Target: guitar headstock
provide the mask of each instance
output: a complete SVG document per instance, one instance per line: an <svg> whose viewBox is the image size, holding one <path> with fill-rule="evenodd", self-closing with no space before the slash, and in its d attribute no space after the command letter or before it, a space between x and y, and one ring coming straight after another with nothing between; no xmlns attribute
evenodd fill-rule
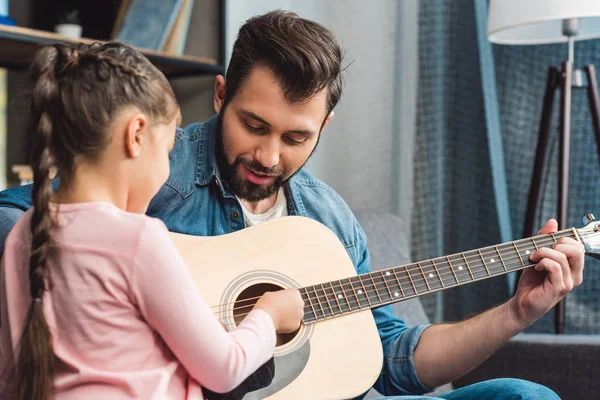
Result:
<svg viewBox="0 0 600 400"><path fill-rule="evenodd" d="M593 215L589 214L583 218L585 226L582 228L577 230L580 238L584 246L586 253L592 257L600 259L600 221L595 220Z"/></svg>

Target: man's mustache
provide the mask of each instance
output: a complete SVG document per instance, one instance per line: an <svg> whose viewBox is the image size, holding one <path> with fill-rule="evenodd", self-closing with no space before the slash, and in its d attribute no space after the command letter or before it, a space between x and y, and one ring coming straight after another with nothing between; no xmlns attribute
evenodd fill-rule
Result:
<svg viewBox="0 0 600 400"><path fill-rule="evenodd" d="M275 167L268 168L263 166L261 163L255 160L248 160L244 158L239 157L234 164L234 167L236 167L240 164L242 164L249 169L253 171L258 173L275 177L283 177L284 172L281 168Z"/></svg>

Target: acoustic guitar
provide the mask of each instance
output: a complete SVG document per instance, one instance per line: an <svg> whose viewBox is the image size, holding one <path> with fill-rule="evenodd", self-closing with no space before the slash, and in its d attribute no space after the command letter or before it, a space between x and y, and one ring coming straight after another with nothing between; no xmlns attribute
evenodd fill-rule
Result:
<svg viewBox="0 0 600 400"><path fill-rule="evenodd" d="M207 394L206 398L281 399L349 399L368 391L381 372L383 354L377 328L370 309L524 269L534 265L528 257L540 247L549 247L560 238L569 237L581 242L589 254L597 254L600 247L600 223L590 219L585 227L568 229L502 244L358 275L344 247L333 232L319 222L303 217L289 216L223 236L201 237L171 233L172 239L188 265L201 291L226 329L231 330L244 318L262 293L283 288L298 288L305 302L304 319L299 330L292 334L279 335L273 358L258 377L249 378L246 387L225 395Z"/></svg>

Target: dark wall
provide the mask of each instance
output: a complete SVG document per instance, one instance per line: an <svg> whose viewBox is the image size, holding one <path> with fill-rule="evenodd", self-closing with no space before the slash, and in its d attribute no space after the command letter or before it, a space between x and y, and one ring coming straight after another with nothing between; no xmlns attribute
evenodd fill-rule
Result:
<svg viewBox="0 0 600 400"><path fill-rule="evenodd" d="M27 121L27 109L25 96L26 72L20 71L20 72L9 70L7 74L7 145L6 168L8 175L8 183L14 182L16 178L11 171L12 164L28 164L27 153L27 142L25 132ZM32 27L33 21L31 10L32 10L32 0L9 0L9 14L15 21L18 26Z"/></svg>

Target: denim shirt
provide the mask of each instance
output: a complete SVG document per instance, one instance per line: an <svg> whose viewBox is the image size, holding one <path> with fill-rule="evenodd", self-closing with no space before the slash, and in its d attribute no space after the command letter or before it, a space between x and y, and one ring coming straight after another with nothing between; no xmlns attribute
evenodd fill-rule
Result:
<svg viewBox="0 0 600 400"><path fill-rule="evenodd" d="M241 205L231 191L222 184L215 156L215 134L217 117L215 116L203 123L197 123L178 130L174 149L171 153L170 177L150 204L146 214L163 220L170 231L201 236L212 236L228 234L245 228ZM322 223L335 233L345 248L359 274L371 273L367 239L365 233L346 203L332 188L302 169L284 185L289 214L307 217ZM384 362L381 375L374 386L380 393L387 395L421 394L431 390L421 383L416 374L413 357L415 348L426 325L407 327L403 320L395 315L390 305L371 310L379 332L384 353ZM22 212L30 207L30 186L20 186L0 192L0 245L2 250L7 233ZM55 189L58 183L54 180Z"/></svg>

